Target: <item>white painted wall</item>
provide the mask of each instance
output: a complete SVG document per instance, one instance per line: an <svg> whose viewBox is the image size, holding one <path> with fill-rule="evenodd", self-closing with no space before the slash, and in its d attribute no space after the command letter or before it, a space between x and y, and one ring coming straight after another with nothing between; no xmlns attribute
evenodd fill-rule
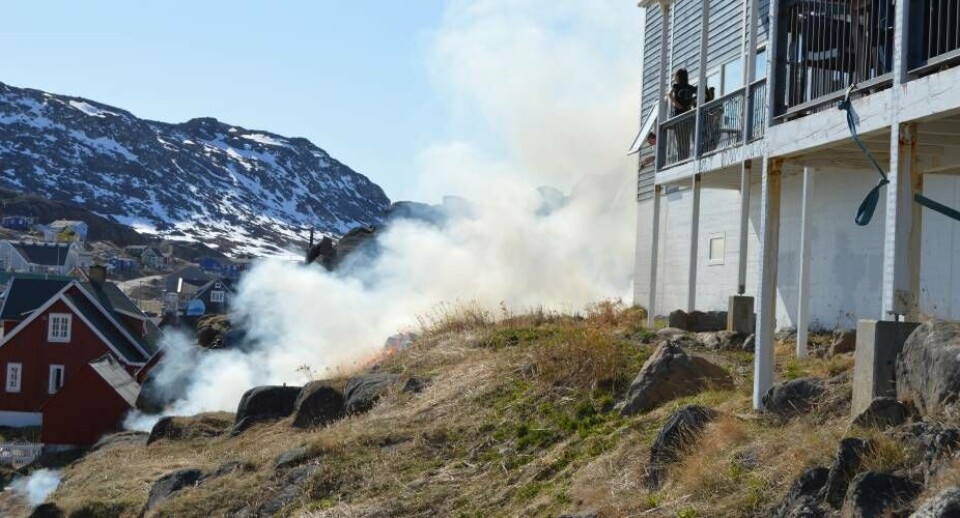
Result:
<svg viewBox="0 0 960 518"><path fill-rule="evenodd" d="M645 307L648 305L650 288L650 267L652 256L652 249L651 220L653 216L653 200L638 202L637 219L636 225L637 231L634 278L634 304Z"/></svg>
<svg viewBox="0 0 960 518"><path fill-rule="evenodd" d="M883 195L873 220L866 228L854 224L855 211L866 194L876 183L876 173L868 169L856 170L818 170L811 210L810 314L812 328L854 327L859 318L875 319L881 317L882 252L885 208ZM702 193L698 267L697 308L701 310L726 310L728 296L736 293L740 195L737 190L711 188L708 173ZM960 223L924 209L921 284L921 309L925 315L960 319ZM686 306L691 204L692 193L686 188L661 197L660 249L656 313L661 316ZM777 329L795 325L798 305L800 205L802 191L802 176L795 170L787 170L783 178L777 309ZM644 306L649 272L649 213L641 205L638 220L637 267L636 302ZM758 277L759 174L754 174L748 249L747 294L754 296ZM927 195L949 206L960 207L960 176L926 175L924 184ZM726 244L725 262L721 265L708 265L709 237L724 232Z"/></svg>
<svg viewBox="0 0 960 518"><path fill-rule="evenodd" d="M922 316L945 318L960 318L960 223L933 211L924 209L922 227L921 276L920 296L921 312ZM924 193L927 197L960 211L960 176L953 176L928 174L924 176Z"/></svg>

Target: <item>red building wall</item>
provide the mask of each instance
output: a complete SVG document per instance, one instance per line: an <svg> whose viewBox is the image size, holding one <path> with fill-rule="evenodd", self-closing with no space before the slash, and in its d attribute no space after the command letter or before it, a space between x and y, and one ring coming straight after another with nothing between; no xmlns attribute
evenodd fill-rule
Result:
<svg viewBox="0 0 960 518"><path fill-rule="evenodd" d="M72 445L92 445L104 435L118 430L125 415L131 408L88 364L66 382L63 388L42 406L43 422L40 440L45 444Z"/></svg>
<svg viewBox="0 0 960 518"><path fill-rule="evenodd" d="M48 314L53 313L74 313L61 301L57 301L40 316L23 329L9 342L0 347L0 411L39 412L39 408L50 396L48 389L50 365L65 365L64 378L65 386L70 384L72 377L78 375L89 362L108 353L116 356L87 325L76 315L72 316L71 343L48 343L47 338ZM21 389L19 393L6 392L7 364L11 362L22 363Z"/></svg>

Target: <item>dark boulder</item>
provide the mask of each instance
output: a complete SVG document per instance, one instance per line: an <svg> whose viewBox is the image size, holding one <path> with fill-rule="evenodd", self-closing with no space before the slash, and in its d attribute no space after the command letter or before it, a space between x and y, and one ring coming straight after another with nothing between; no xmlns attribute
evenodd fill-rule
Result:
<svg viewBox="0 0 960 518"><path fill-rule="evenodd" d="M676 344L663 343L647 361L629 388L620 412L623 417L649 411L668 401L681 397L696 394L710 388L732 388L732 378L727 370L698 356L688 354Z"/></svg>
<svg viewBox="0 0 960 518"><path fill-rule="evenodd" d="M692 332L714 332L726 329L727 321L727 312L723 311L702 312L698 311L687 313L681 310L677 310L670 313L668 317L668 326Z"/></svg>
<svg viewBox="0 0 960 518"><path fill-rule="evenodd" d="M894 439L903 444L912 455L912 464L922 471L925 483L932 481L941 470L949 467L950 461L960 449L960 428L933 422L921 421L900 428L892 429L889 433Z"/></svg>
<svg viewBox="0 0 960 518"><path fill-rule="evenodd" d="M203 472L197 469L183 469L165 475L156 481L151 487L146 505L146 510L149 511L168 499L177 492L183 489L197 485L204 476Z"/></svg>
<svg viewBox="0 0 960 518"><path fill-rule="evenodd" d="M68 515L54 503L44 503L36 507L35 507L29 516L29 518L63 518Z"/></svg>
<svg viewBox="0 0 960 518"><path fill-rule="evenodd" d="M921 415L942 418L960 418L960 322L953 322L936 320L922 324L910 334L897 360L896 371L897 399L912 403L920 411Z"/></svg>
<svg viewBox="0 0 960 518"><path fill-rule="evenodd" d="M276 470L282 470L291 468L303 463L310 458L306 449L304 448L296 448L282 452L275 461L274 468Z"/></svg>
<svg viewBox="0 0 960 518"><path fill-rule="evenodd" d="M849 353L854 351L856 346L856 330L852 329L838 329L833 332L832 339L829 349L829 355L832 356L840 354Z"/></svg>
<svg viewBox="0 0 960 518"><path fill-rule="evenodd" d="M351 378L347 383L344 392L346 403L346 411L351 414L366 412L385 394L393 387L399 384L400 376L396 374L382 373L371 373ZM402 389L406 392L417 392L422 386L419 380L412 382L409 379Z"/></svg>
<svg viewBox="0 0 960 518"><path fill-rule="evenodd" d="M278 420L287 417L293 412L295 403L301 391L301 387L275 386L260 386L249 390L242 396L236 413L233 434L239 433L253 425L258 423Z"/></svg>
<svg viewBox="0 0 960 518"><path fill-rule="evenodd" d="M840 443L833 462L830 467L827 480L821 492L821 499L833 507L839 509L843 503L850 481L863 470L863 461L865 456L872 451L872 446L869 441L859 438L843 438Z"/></svg>
<svg viewBox="0 0 960 518"><path fill-rule="evenodd" d="M270 517L278 515L288 506L306 497L308 493L306 487L312 476L321 468L318 464L308 464L290 470L279 482L276 491L267 497L263 503L247 514L259 517Z"/></svg>
<svg viewBox="0 0 960 518"><path fill-rule="evenodd" d="M302 388L294 403L293 416L294 414L293 426L300 428L306 428L324 425L341 418L344 414L345 404L343 394L323 381L313 381Z"/></svg>
<svg viewBox="0 0 960 518"><path fill-rule="evenodd" d="M649 460L648 477L648 487L652 490L658 490L662 484L665 473L667 468L681 459L685 449L700 437L705 427L716 417L717 413L709 408L696 405L689 405L680 409L670 417L661 429L652 444Z"/></svg>
<svg viewBox="0 0 960 518"><path fill-rule="evenodd" d="M789 418L807 412L818 403L825 392L824 382L820 378L807 378L797 379L774 385L761 397L765 410L784 418Z"/></svg>
<svg viewBox="0 0 960 518"><path fill-rule="evenodd" d="M170 416L162 418L154 425L146 442L149 445L161 439L170 440L184 440L215 437L222 435L232 428L233 416L227 413L206 413L193 416Z"/></svg>
<svg viewBox="0 0 960 518"><path fill-rule="evenodd" d="M228 461L221 464L209 478L215 478L228 475L238 471L243 471L247 469L247 465L239 461Z"/></svg>
<svg viewBox="0 0 960 518"><path fill-rule="evenodd" d="M745 338L741 348L745 352L751 353L755 352L755 346L756 348L755 339L755 334L751 334Z"/></svg>
<svg viewBox="0 0 960 518"><path fill-rule="evenodd" d="M124 431L104 436L91 447L91 452L119 447L140 447L146 445L149 434L139 431Z"/></svg>
<svg viewBox="0 0 960 518"><path fill-rule="evenodd" d="M825 514L819 507L818 495L827 482L829 469L822 467L817 467L806 470L793 484L787 494L773 513L773 518L797 518L803 516L821 516Z"/></svg>
<svg viewBox="0 0 960 518"><path fill-rule="evenodd" d="M851 518L871 518L883 516L905 516L911 509L911 504L923 489L923 486L903 477L895 475L868 471L857 475L849 485L843 508L843 516Z"/></svg>
<svg viewBox="0 0 960 518"><path fill-rule="evenodd" d="M870 427L882 429L886 428L899 426L908 421L911 415L910 409L905 405L894 398L886 397L880 397L874 399L867 408L854 418L853 424L863 427Z"/></svg>
<svg viewBox="0 0 960 518"><path fill-rule="evenodd" d="M911 518L951 518L960 517L960 487L952 487L942 491L935 496L922 503Z"/></svg>

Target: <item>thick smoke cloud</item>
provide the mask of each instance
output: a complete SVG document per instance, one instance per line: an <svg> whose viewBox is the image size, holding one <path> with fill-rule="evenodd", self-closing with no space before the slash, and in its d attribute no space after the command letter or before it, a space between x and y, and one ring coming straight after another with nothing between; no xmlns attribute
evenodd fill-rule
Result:
<svg viewBox="0 0 960 518"><path fill-rule="evenodd" d="M460 195L473 204L471 217L454 218L442 227L410 221L398 221L379 237L380 255L370 263L335 274L281 262L263 262L245 278L234 301L234 320L249 330L250 349L196 357L181 340L170 340L176 359L171 365L188 365L192 373L189 394L172 412L189 413L206 410L234 410L242 391L261 383L304 383L306 374L320 378L352 366L380 350L387 336L416 327L418 317L443 304L477 304L495 311L503 304L514 310L542 307L574 311L600 299L628 297L633 254L635 161L623 155L636 129L635 110L639 80L637 10L629 1L481 0L451 2L434 37L428 65L450 107L452 128L464 127L461 139L433 144L420 155L415 183L420 200L436 202L444 195ZM549 185L569 195L566 199L543 187Z"/></svg>

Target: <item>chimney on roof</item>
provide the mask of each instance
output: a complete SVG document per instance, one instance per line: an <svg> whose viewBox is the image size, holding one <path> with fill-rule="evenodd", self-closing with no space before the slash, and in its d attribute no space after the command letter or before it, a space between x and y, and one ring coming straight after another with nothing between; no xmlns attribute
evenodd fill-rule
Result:
<svg viewBox="0 0 960 518"><path fill-rule="evenodd" d="M98 287L102 287L105 282L107 277L107 271L105 266L101 264L94 264L89 267L88 274L89 279L94 286Z"/></svg>

